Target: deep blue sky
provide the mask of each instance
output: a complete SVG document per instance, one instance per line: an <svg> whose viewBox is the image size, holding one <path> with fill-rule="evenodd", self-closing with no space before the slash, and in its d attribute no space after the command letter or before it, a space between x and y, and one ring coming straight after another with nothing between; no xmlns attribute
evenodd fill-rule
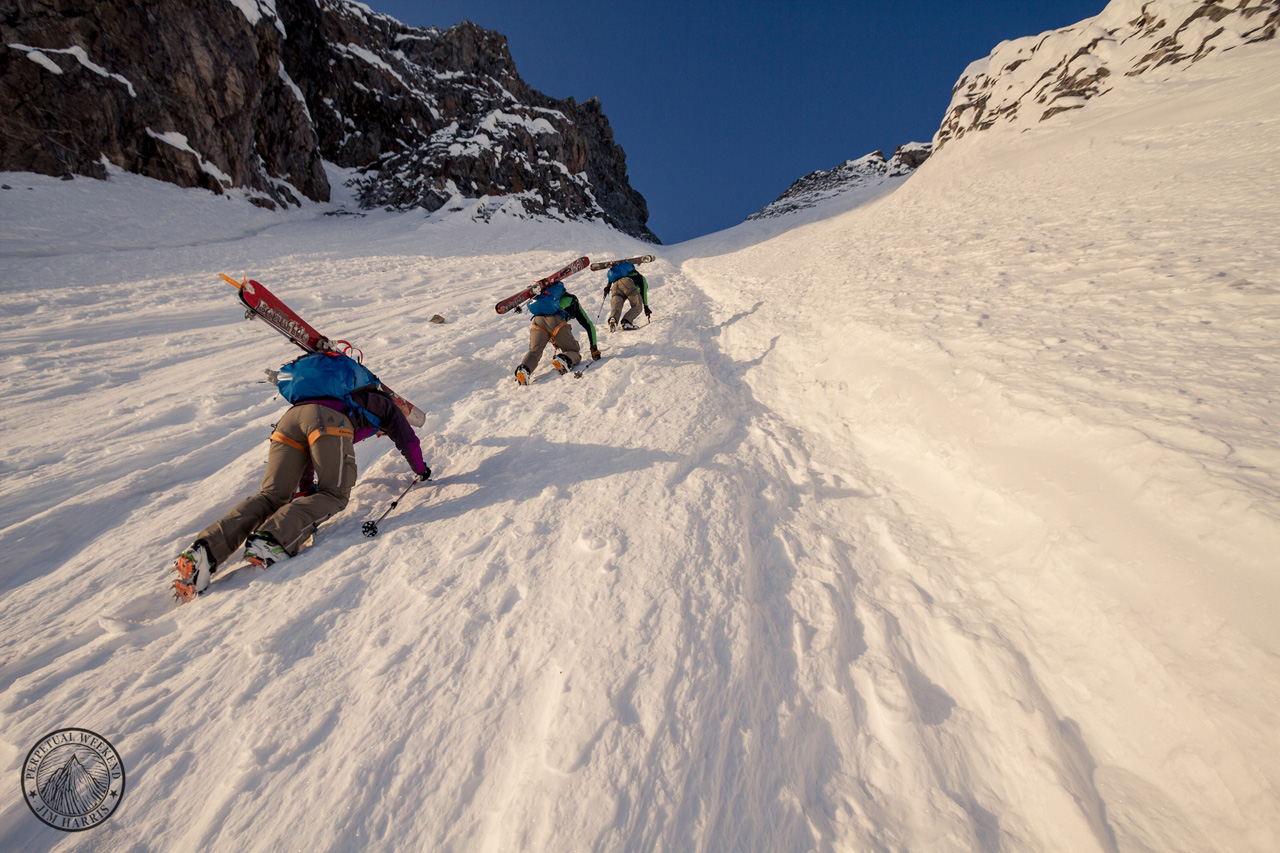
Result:
<svg viewBox="0 0 1280 853"><path fill-rule="evenodd" d="M922 0L909 4L826 0L635 0L615 3L601 0L364 0L370 7L411 25L447 28L465 19L506 35L519 74L532 87L554 98L598 98L627 157L629 181L649 202L649 226L667 245L733 226L780 195L796 178L881 149L889 157L894 147L912 141L929 141L941 122L954 84L968 63L986 56L1000 41L1069 25L1102 12L1107 0L992 0L985 2Z"/></svg>

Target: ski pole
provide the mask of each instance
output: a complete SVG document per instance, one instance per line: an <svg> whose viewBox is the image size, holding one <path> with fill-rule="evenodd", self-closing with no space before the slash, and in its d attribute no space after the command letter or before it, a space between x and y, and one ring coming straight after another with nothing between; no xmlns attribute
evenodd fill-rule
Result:
<svg viewBox="0 0 1280 853"><path fill-rule="evenodd" d="M378 523L386 517L419 481L416 477L399 497L395 500L391 502L390 506L375 520L367 521L362 525L362 532L367 537L373 537L377 535L378 531Z"/></svg>

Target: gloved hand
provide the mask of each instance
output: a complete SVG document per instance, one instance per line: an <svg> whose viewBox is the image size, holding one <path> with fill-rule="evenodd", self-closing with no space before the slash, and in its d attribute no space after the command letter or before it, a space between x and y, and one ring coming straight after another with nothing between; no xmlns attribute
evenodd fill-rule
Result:
<svg viewBox="0 0 1280 853"><path fill-rule="evenodd" d="M428 481L430 478L432 473L430 467L424 465L423 471L417 474L418 481L423 482Z"/></svg>
<svg viewBox="0 0 1280 853"><path fill-rule="evenodd" d="M603 357L598 349L591 349L591 355L593 360L598 360Z"/></svg>
<svg viewBox="0 0 1280 853"><path fill-rule="evenodd" d="M278 385L278 378L279 370L265 369L264 372L267 376L269 384Z"/></svg>
<svg viewBox="0 0 1280 853"><path fill-rule="evenodd" d="M603 293L603 297L607 298L611 291L611 287L612 283L608 283L604 288Z"/></svg>
<svg viewBox="0 0 1280 853"><path fill-rule="evenodd" d="M541 295L544 291L544 287L540 284L535 284L530 287L530 292L534 294L535 297Z"/></svg>
<svg viewBox="0 0 1280 853"><path fill-rule="evenodd" d="M646 318L650 318L652 313L649 307L645 305L644 309L644 313L646 317Z"/></svg>

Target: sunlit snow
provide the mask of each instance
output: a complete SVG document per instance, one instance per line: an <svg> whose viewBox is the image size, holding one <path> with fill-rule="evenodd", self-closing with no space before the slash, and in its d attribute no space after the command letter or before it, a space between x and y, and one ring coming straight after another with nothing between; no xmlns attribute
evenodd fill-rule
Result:
<svg viewBox="0 0 1280 853"><path fill-rule="evenodd" d="M846 199L669 247L648 246L597 225L533 221L495 209L332 216L351 200L284 213L115 172L107 182L4 173L0 193L0 555L0 850L842 850L1265 851L1280 847L1280 577L1280 352L1280 65L1267 47L1215 55L1163 81L1131 78L1096 102L1029 128L997 127L952 143L886 196ZM420 435L435 481L413 490L368 539L360 524L384 512L412 475L387 439L359 444L360 478L347 511L323 525L312 548L268 570L224 571L200 601L176 607L166 593L171 561L199 529L258 486L272 425L286 406L262 375L294 355L285 339L243 315L221 273L258 279L324 332L357 343L372 368L428 414ZM527 341L527 315L496 316L493 303L574 258L647 254L653 322L635 333L600 333L605 359L577 380L542 365L528 389L511 380ZM36 820L21 800L18 767L40 736L73 725L102 734L122 753L129 785L117 814L89 833L60 834ZM599 318L604 273L580 272L566 283Z"/></svg>

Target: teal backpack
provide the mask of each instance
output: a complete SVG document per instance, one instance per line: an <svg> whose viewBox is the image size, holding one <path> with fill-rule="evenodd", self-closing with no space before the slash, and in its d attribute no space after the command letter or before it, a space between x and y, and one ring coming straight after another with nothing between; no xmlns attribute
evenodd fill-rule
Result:
<svg viewBox="0 0 1280 853"><path fill-rule="evenodd" d="M358 411L375 428L380 427L380 419L353 401L351 395L354 390L369 387L380 387L380 381L370 370L352 358L336 352L321 351L306 354L283 366L278 373L277 384L280 394L292 404L318 398L340 399L350 411Z"/></svg>
<svg viewBox="0 0 1280 853"><path fill-rule="evenodd" d="M610 268L607 274L608 281L612 283L624 277L630 276L638 271L631 263L625 261L614 265Z"/></svg>

